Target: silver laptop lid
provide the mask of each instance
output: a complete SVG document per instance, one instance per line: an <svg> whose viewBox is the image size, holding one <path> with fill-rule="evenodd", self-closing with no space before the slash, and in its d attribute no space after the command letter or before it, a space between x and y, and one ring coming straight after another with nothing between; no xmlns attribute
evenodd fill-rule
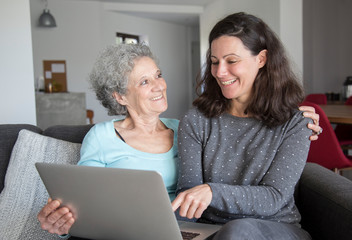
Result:
<svg viewBox="0 0 352 240"><path fill-rule="evenodd" d="M154 171L132 170L113 168L106 168L70 165L63 165L43 163L36 163L36 167L46 187L51 198L60 200L64 205L69 207L72 211L76 220L70 231L70 235L94 239L120 239L127 240L129 239L178 240L182 239L172 207L164 184L161 175Z"/></svg>

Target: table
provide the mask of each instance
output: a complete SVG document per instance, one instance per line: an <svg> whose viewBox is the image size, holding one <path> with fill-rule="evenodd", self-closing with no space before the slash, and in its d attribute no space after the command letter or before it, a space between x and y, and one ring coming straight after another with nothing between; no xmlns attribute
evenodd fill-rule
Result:
<svg viewBox="0 0 352 240"><path fill-rule="evenodd" d="M319 105L323 110L331 123L337 123L352 124L352 105L342 105L332 104L328 104L326 105Z"/></svg>

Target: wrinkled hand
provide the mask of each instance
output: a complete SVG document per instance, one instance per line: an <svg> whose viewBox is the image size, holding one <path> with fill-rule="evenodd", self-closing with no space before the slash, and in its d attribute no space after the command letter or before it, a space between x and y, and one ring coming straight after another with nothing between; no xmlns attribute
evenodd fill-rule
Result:
<svg viewBox="0 0 352 240"><path fill-rule="evenodd" d="M179 194L172 203L173 212L180 208L179 212L180 216L190 218L188 219L196 218L200 218L203 213L207 208L211 202L212 198L212 192L210 186L207 184L202 184L187 190Z"/></svg>
<svg viewBox="0 0 352 240"><path fill-rule="evenodd" d="M308 128L312 130L313 132L309 139L312 141L314 141L318 139L318 135L322 132L322 128L319 125L319 114L315 113L315 108L310 106L302 106L298 108L300 109L298 110L303 111L303 113L304 117L308 117L312 119L314 124L308 124Z"/></svg>
<svg viewBox="0 0 352 240"><path fill-rule="evenodd" d="M41 224L42 229L46 230L51 233L60 235L67 234L68 234L69 231L74 222L74 220L73 215L67 207L63 207L59 208L61 204L58 200L52 200L50 197L47 204L42 208L37 217Z"/></svg>

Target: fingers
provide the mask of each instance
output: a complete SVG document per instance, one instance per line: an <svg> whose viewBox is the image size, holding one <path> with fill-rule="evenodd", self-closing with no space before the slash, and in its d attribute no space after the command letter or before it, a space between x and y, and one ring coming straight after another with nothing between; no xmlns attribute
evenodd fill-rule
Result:
<svg viewBox="0 0 352 240"><path fill-rule="evenodd" d="M204 202L200 202L197 209L194 214L195 219L196 218L200 218L205 210L207 209L208 205L207 206Z"/></svg>
<svg viewBox="0 0 352 240"><path fill-rule="evenodd" d="M308 128L312 130L316 136L317 135L319 134L317 133L320 133L322 128L318 125L313 124L309 123L308 126Z"/></svg>
<svg viewBox="0 0 352 240"><path fill-rule="evenodd" d="M315 108L310 106L301 106L300 105L299 110L305 112L310 112L315 113Z"/></svg>
<svg viewBox="0 0 352 240"><path fill-rule="evenodd" d="M200 218L206 208L204 203L202 202L196 201L198 200L193 200L189 206L188 211L184 214L186 214L185 216L189 219L196 218ZM182 216L181 213L180 215Z"/></svg>
<svg viewBox="0 0 352 240"><path fill-rule="evenodd" d="M175 212L180 206L183 201L183 193L180 193L173 201L171 204L172 206L173 211Z"/></svg>
<svg viewBox="0 0 352 240"><path fill-rule="evenodd" d="M51 233L56 233L60 235L64 234L68 234L68 233L74 222L74 219L71 212L69 212L64 215L57 221L53 224L54 226L52 230L54 231Z"/></svg>
<svg viewBox="0 0 352 240"><path fill-rule="evenodd" d="M303 111L303 115L306 117L310 117L316 125L319 125L319 114L315 113L315 108L310 106L300 106L299 109L301 111Z"/></svg>
<svg viewBox="0 0 352 240"><path fill-rule="evenodd" d="M310 136L310 140L314 140L313 141L318 139L318 135L320 135L323 131L322 127L321 127L318 125L312 124L308 124L308 128L312 130L313 132L314 133Z"/></svg>
<svg viewBox="0 0 352 240"><path fill-rule="evenodd" d="M185 194L184 200L180 207L180 208L179 212L180 216L190 218L188 219L192 219L194 215L195 209L197 207L193 202L193 197L189 194ZM191 205L193 205L192 207L191 209Z"/></svg>
<svg viewBox="0 0 352 240"><path fill-rule="evenodd" d="M318 139L318 135L311 135L309 138L310 141L314 141Z"/></svg>
<svg viewBox="0 0 352 240"><path fill-rule="evenodd" d="M303 116L306 117L308 117L312 119L314 124L317 125L319 125L319 114L311 112L303 112Z"/></svg>
<svg viewBox="0 0 352 240"><path fill-rule="evenodd" d="M59 208L60 204L61 203L57 200L53 200L49 199L48 202L42 209L39 213L37 217L41 224L42 229L46 230L51 233L55 233L60 235L69 233L69 229L70 229L74 222L74 219L72 214L68 208L66 207Z"/></svg>
<svg viewBox="0 0 352 240"><path fill-rule="evenodd" d="M314 141L318 139L318 136L321 132L322 134L322 129L319 125L319 114L315 113L315 109L313 107L307 106L301 106L299 109L302 111L304 111L303 114L304 117L308 117L312 119L314 124L308 124L308 128L312 130L313 132L313 134L308 138L312 141Z"/></svg>
<svg viewBox="0 0 352 240"><path fill-rule="evenodd" d="M193 197L191 197L188 193L187 195L187 191L180 193L172 203L173 212L174 211L175 211L179 208L180 208L179 212L180 216L184 217L189 216L192 218L190 214L188 214L189 209L192 202ZM191 210L194 212L195 212L195 210ZM192 207L195 208L195 206Z"/></svg>
<svg viewBox="0 0 352 240"><path fill-rule="evenodd" d="M38 219L41 223L43 220L43 223L48 216L49 215L60 206L60 202L57 200L52 201L49 197L48 202L43 208L42 208L37 217L38 217Z"/></svg>
<svg viewBox="0 0 352 240"><path fill-rule="evenodd" d="M210 203L212 198L212 192L209 185L203 184L187 190L179 194L172 204L174 211L179 208L179 216L186 217L190 219L195 218L200 218L204 211L206 210Z"/></svg>

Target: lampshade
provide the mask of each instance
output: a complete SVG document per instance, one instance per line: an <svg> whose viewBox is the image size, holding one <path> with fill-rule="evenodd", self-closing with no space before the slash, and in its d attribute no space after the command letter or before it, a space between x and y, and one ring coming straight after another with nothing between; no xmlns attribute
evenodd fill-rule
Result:
<svg viewBox="0 0 352 240"><path fill-rule="evenodd" d="M49 9L45 8L39 19L39 26L42 27L57 27L56 22L54 18L50 13Z"/></svg>

